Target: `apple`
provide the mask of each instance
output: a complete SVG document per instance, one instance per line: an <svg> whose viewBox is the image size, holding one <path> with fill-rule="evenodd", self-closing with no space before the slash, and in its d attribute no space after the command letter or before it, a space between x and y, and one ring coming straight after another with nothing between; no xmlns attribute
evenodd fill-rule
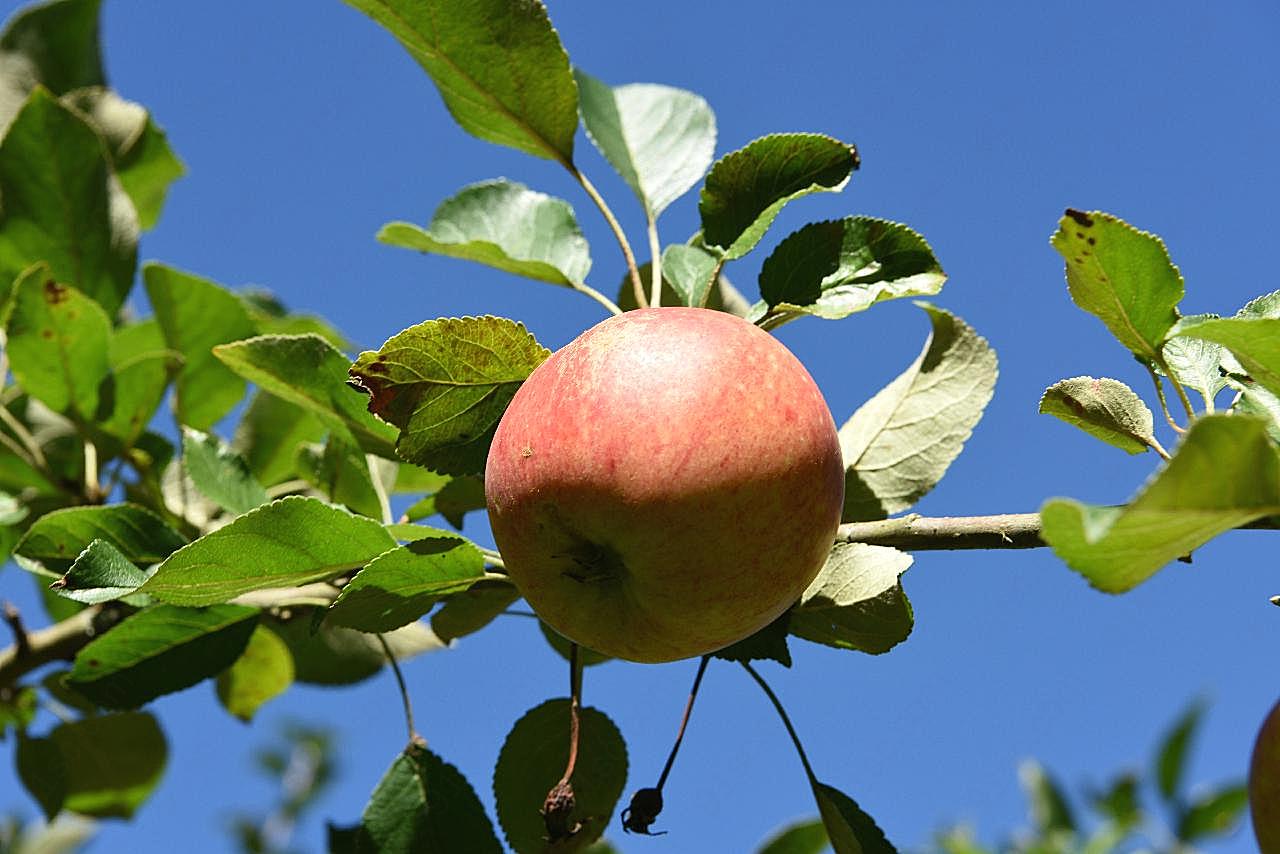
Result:
<svg viewBox="0 0 1280 854"><path fill-rule="evenodd" d="M1280 854L1280 702L1271 710L1259 731L1252 754L1249 776L1249 798L1254 831L1262 854Z"/></svg>
<svg viewBox="0 0 1280 854"><path fill-rule="evenodd" d="M599 653L639 662L661 662L701 655L732 644L769 624L793 604L822 567L832 545L843 504L844 472L835 424L817 386L797 358L773 336L737 316L706 309L665 307L627 312L596 325L542 363L518 389L497 428L486 463L485 490L492 531L511 578L537 615L561 634Z"/></svg>

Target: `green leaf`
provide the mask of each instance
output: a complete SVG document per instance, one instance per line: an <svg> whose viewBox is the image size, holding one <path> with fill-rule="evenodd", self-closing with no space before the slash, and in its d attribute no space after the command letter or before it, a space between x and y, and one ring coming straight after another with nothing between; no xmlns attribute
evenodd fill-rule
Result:
<svg viewBox="0 0 1280 854"><path fill-rule="evenodd" d="M1099 318L1119 341L1144 362L1159 364L1163 344L1177 319L1176 307L1185 292L1181 274L1171 261L1164 244L1157 236L1136 229L1115 216L1101 212L1085 213L1068 208L1050 242L1066 261L1066 274L1069 291L1076 305Z"/></svg>
<svg viewBox="0 0 1280 854"><path fill-rule="evenodd" d="M182 366L183 358L181 354L168 348L155 317L143 321L116 327L111 337L109 351L111 374L99 389L101 399L100 410L110 409L110 415L95 426L127 447L132 446L147 427L163 399L170 382Z"/></svg>
<svg viewBox="0 0 1280 854"><path fill-rule="evenodd" d="M66 795L61 807L85 816L130 818L159 783L167 761L167 744L158 723L150 714L129 712L88 718L58 726L49 736L62 756L66 782Z"/></svg>
<svg viewBox="0 0 1280 854"><path fill-rule="evenodd" d="M15 751L15 763L18 776L24 787L40 806L45 818L50 820L60 812L67 796L67 768L57 744L50 738L30 738L19 734Z"/></svg>
<svg viewBox="0 0 1280 854"><path fill-rule="evenodd" d="M483 479L476 476L463 476L450 479L434 494L434 511L443 516L447 522L460 531L463 526L465 514L472 511L485 509L486 502Z"/></svg>
<svg viewBox="0 0 1280 854"><path fill-rule="evenodd" d="M1202 702L1194 700L1163 736L1157 753L1155 766L1157 789L1166 802L1175 803L1181 799L1181 790L1185 776L1190 744L1201 722L1205 710Z"/></svg>
<svg viewBox="0 0 1280 854"><path fill-rule="evenodd" d="M888 840L872 818L863 811L855 801L835 788L813 779L811 783L820 814L835 854L897 854L897 850Z"/></svg>
<svg viewBox="0 0 1280 854"><path fill-rule="evenodd" d="M1139 800L1139 777L1132 773L1123 773L1116 777L1106 791L1095 795L1092 799L1093 804L1098 813L1116 824L1120 830L1125 831L1136 827L1142 822L1142 812Z"/></svg>
<svg viewBox="0 0 1280 854"><path fill-rule="evenodd" d="M8 20L0 38L0 68L21 58L23 72L32 80L59 94L84 86L103 85L105 78L99 46L99 16L100 0L58 0L37 4L29 4ZM0 115L0 127L5 124L7 116Z"/></svg>
<svg viewBox="0 0 1280 854"><path fill-rule="evenodd" d="M820 854L827 849L829 843L826 829L820 819L798 821L784 828L772 836L758 849L757 854Z"/></svg>
<svg viewBox="0 0 1280 854"><path fill-rule="evenodd" d="M795 133L764 136L719 159L708 174L699 201L703 238L708 246L718 247L728 259L741 257L754 248L787 201L813 192L842 190L859 163L858 153L853 146L821 134Z"/></svg>
<svg viewBox="0 0 1280 854"><path fill-rule="evenodd" d="M430 622L432 631L445 643L450 643L454 640L482 629L495 619L521 597L518 592L509 582L480 582L465 591L449 597L441 608L433 614Z"/></svg>
<svg viewBox="0 0 1280 854"><path fill-rule="evenodd" d="M419 540L395 548L377 557L348 584L328 612L329 622L368 632L386 632L416 620L428 612L441 597L467 589L485 576L484 559L477 547L466 541L454 538L431 538Z"/></svg>
<svg viewBox="0 0 1280 854"><path fill-rule="evenodd" d="M183 467L197 489L206 497L234 515L242 514L270 501L266 491L252 476L244 459L232 450L219 437L183 426L182 430L183 444Z"/></svg>
<svg viewBox="0 0 1280 854"><path fill-rule="evenodd" d="M856 543L836 543L827 562L791 612L789 631L798 637L837 648L857 650L873 654L884 653L907 638L914 625L913 610L901 585L901 576L913 562L912 556L892 548Z"/></svg>
<svg viewBox="0 0 1280 854"><path fill-rule="evenodd" d="M70 669L52 671L41 680L42 687L49 693L51 697L64 705L85 715L96 714L99 710L98 706L66 683L66 678L70 673Z"/></svg>
<svg viewBox="0 0 1280 854"><path fill-rule="evenodd" d="M216 691L219 701L228 712L244 722L251 721L259 707L285 691L294 681L294 662L288 647L279 635L260 625L255 627L243 651L231 667L218 675L216 682Z"/></svg>
<svg viewBox="0 0 1280 854"><path fill-rule="evenodd" d="M613 722L599 710L587 706L580 710L580 737L578 757L570 782L577 797L569 827L576 821L583 822L580 831L564 843L547 845L547 832L540 811L549 790L559 781L565 769L568 755L570 713L568 699L552 699L528 711L513 727L501 748L494 774L494 790L499 820L509 845L518 854L549 851L563 852L580 850L601 836L611 818L626 781L628 762L625 742Z"/></svg>
<svg viewBox="0 0 1280 854"><path fill-rule="evenodd" d="M471 785L459 771L419 743L413 743L395 760L374 791L363 813L355 850L393 854L416 854L420 852L468 852L501 854L503 850L483 806Z"/></svg>
<svg viewBox="0 0 1280 854"><path fill-rule="evenodd" d="M389 30L434 80L451 115L464 130L482 139L570 165L573 157L573 143L578 124L578 96L566 54L540 0L512 4L506 0L475 0L465 3L425 3L412 0L346 0Z"/></svg>
<svg viewBox="0 0 1280 854"><path fill-rule="evenodd" d="M1165 369L1184 387L1196 390L1205 399L1207 407L1212 410L1213 399L1228 383L1222 368L1223 359L1228 355L1225 348L1216 343L1187 337L1174 337L1165 342L1162 352ZM1181 322L1211 318L1211 314L1184 318Z"/></svg>
<svg viewBox="0 0 1280 854"><path fill-rule="evenodd" d="M141 228L150 230L158 220L170 184L185 173L185 168L170 148L164 131L155 124L147 110L139 104L124 99L110 89L99 87L86 87L68 93L62 100L81 112L99 132L105 141L121 188L137 212Z"/></svg>
<svg viewBox="0 0 1280 854"><path fill-rule="evenodd" d="M705 250L698 247L678 245L671 245L663 252L662 261L663 279L661 305L696 305L746 318L752 309L751 305L722 272L718 277L714 288L708 286L711 273L718 263L717 259ZM624 275L618 290L616 304L626 312L639 308L635 297L633 285L629 275ZM646 284L652 281L651 264L647 262L639 267L641 281Z"/></svg>
<svg viewBox="0 0 1280 854"><path fill-rule="evenodd" d="M570 660L572 642L538 619L538 626L540 631L550 647L567 662ZM579 645L579 658L584 667L594 666L612 660L611 657Z"/></svg>
<svg viewBox="0 0 1280 854"><path fill-rule="evenodd" d="M22 733L34 719L38 709L39 700L35 689L30 686L20 686L10 691L4 697L0 697L0 740L4 740L7 730L11 727Z"/></svg>
<svg viewBox="0 0 1280 854"><path fill-rule="evenodd" d="M1190 804L1178 823L1177 834L1179 841L1193 843L1216 836L1225 836L1237 828L1249 804L1248 789L1243 785L1233 785L1202 795Z"/></svg>
<svg viewBox="0 0 1280 854"><path fill-rule="evenodd" d="M64 508L47 513L33 523L15 549L16 554L39 561L65 561L68 565L96 539L106 540L129 560L137 564L155 563L162 560L184 544L185 540L158 516L145 508L129 504Z"/></svg>
<svg viewBox="0 0 1280 854"><path fill-rule="evenodd" d="M295 456L297 447L304 443L317 441L325 435L324 425L310 411L268 393L258 391L253 396L233 438L232 447L244 457L251 473L261 484L271 486L289 479L295 474Z"/></svg>
<svg viewBox="0 0 1280 854"><path fill-rule="evenodd" d="M173 553L162 563L141 590L171 604L195 606L226 602L250 591L275 587L287 587L320 581L362 566L397 544L379 523L309 497L290 496L259 507Z"/></svg>
<svg viewBox="0 0 1280 854"><path fill-rule="evenodd" d="M1186 318L1174 329L1173 334L1218 343L1229 349L1256 382L1273 393L1280 394L1280 318L1258 317L1238 317L1234 318L1200 319Z"/></svg>
<svg viewBox="0 0 1280 854"><path fill-rule="evenodd" d="M177 413L182 424L205 431L240 401L245 391L245 382L215 358L210 349L216 345L247 338L255 334L255 328L241 300L228 290L208 280L155 263L147 263L142 270L148 295L169 348L182 354L185 362L177 378Z"/></svg>
<svg viewBox="0 0 1280 854"><path fill-rule="evenodd" d="M907 509L933 488L956 458L990 400L998 372L997 357L986 341L960 318L934 306L919 303L928 314L933 329L919 357L902 374L859 408L839 432L846 471L844 521L876 520Z"/></svg>
<svg viewBox="0 0 1280 854"><path fill-rule="evenodd" d="M101 307L75 288L55 281L46 265L39 264L26 271L16 282L11 312L6 326L8 358L13 375L23 389L55 411L66 414L80 424L94 421L99 405L99 386L110 372L109 355L110 321Z"/></svg>
<svg viewBox="0 0 1280 854"><path fill-rule="evenodd" d="M355 512L374 518L382 518L381 499L370 472L367 458L361 451L336 436L331 436L323 446L306 445L298 446L295 459L295 470L301 478L326 495L335 503L343 505Z"/></svg>
<svg viewBox="0 0 1280 854"><path fill-rule="evenodd" d="M1260 517L1280 514L1280 456L1266 436L1264 423L1255 419L1211 414L1195 421L1171 460L1128 506L1119 508L1087 505L1068 499L1051 499L1041 508L1042 536L1068 565L1085 576L1091 585L1106 592L1125 592L1146 580L1169 561L1185 555L1221 533Z"/></svg>
<svg viewBox="0 0 1280 854"><path fill-rule="evenodd" d="M706 101L694 93L668 86L640 83L611 87L579 70L574 69L580 100L579 107L589 138L637 196L649 217L655 221L667 207L696 184L711 163L716 141L716 128L714 114Z"/></svg>
<svg viewBox="0 0 1280 854"><path fill-rule="evenodd" d="M583 284L591 265L588 246L569 203L502 178L470 185L440 204L427 229L405 222L390 222L379 231L378 240L391 245L473 261L522 276L564 286Z"/></svg>
<svg viewBox="0 0 1280 854"><path fill-rule="evenodd" d="M488 316L440 319L421 323L392 336L379 350L362 352L350 370L351 377L371 395L369 410L402 430L395 449L400 458L444 474L478 474L483 471L489 446L501 416L521 383L549 354L519 322Z"/></svg>
<svg viewBox="0 0 1280 854"><path fill-rule="evenodd" d="M146 581L147 575L107 540L95 539L79 555L66 574L57 581L50 585L50 589L69 599L85 604L97 604L130 596Z"/></svg>
<svg viewBox="0 0 1280 854"><path fill-rule="evenodd" d="M116 315L133 283L139 225L131 206L113 203L111 168L100 137L84 118L58 101L47 89L36 87L0 142L0 195L5 201L0 217L0 281L10 281L35 262L48 263L54 279L73 286L101 305L109 317Z"/></svg>
<svg viewBox="0 0 1280 854"><path fill-rule="evenodd" d="M762 298L772 312L801 312L829 319L841 319L887 299L938 294L947 278L928 244L919 234L900 223L860 216L806 225L783 240L762 265L759 281Z"/></svg>
<svg viewBox="0 0 1280 854"><path fill-rule="evenodd" d="M1255 384L1232 383L1239 392L1237 400L1232 404L1231 413L1260 418L1265 421L1268 434L1275 442L1280 443L1280 397L1264 388Z"/></svg>
<svg viewBox="0 0 1280 854"><path fill-rule="evenodd" d="M1280 289L1255 298L1251 300L1236 313L1236 318L1269 318L1273 319L1280 318Z"/></svg>
<svg viewBox="0 0 1280 854"><path fill-rule="evenodd" d="M1138 454L1154 447L1153 418L1151 411L1137 394L1122 382L1108 378L1096 378L1084 376L1060 381L1049 387L1041 398L1039 412L1052 415L1107 443L1133 454Z"/></svg>
<svg viewBox="0 0 1280 854"><path fill-rule="evenodd" d="M267 624L287 645L294 661L294 673L296 682L332 686L354 684L375 675L387 661L378 637L342 627L322 625L313 632L305 613L284 622L274 622ZM426 625L412 623L404 627L383 635L397 660L401 662L423 653L442 649L445 645Z"/></svg>
<svg viewBox="0 0 1280 854"><path fill-rule="evenodd" d="M259 616L256 609L232 605L224 605L203 609L158 605L142 610L80 649L68 680L70 686L101 706L114 709L136 708L162 695L184 689L229 667L244 650Z"/></svg>
<svg viewBox="0 0 1280 854"><path fill-rule="evenodd" d="M1037 832L1042 836L1060 832L1076 832L1076 825L1069 804L1059 785L1047 771L1035 760L1026 760L1019 768L1019 777L1029 802L1030 810Z"/></svg>
<svg viewBox="0 0 1280 854"><path fill-rule="evenodd" d="M314 414L327 427L367 452L394 459L393 440L396 430L371 415L365 408L367 402L347 385L350 361L322 337L314 335L295 336L263 336L215 347L214 355L239 375L255 383L263 390Z"/></svg>
<svg viewBox="0 0 1280 854"><path fill-rule="evenodd" d="M787 639L789 631L791 612L787 611L767 626L744 639L713 653L714 657L728 661L745 662L756 660L773 660L789 668L792 660Z"/></svg>

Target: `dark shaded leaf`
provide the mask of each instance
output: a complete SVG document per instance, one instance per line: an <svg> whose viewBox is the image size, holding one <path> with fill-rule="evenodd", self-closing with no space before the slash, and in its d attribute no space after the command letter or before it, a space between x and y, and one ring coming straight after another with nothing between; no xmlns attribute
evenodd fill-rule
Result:
<svg viewBox="0 0 1280 854"><path fill-rule="evenodd" d="M836 543L826 564L790 613L789 632L799 637L838 648L857 650L873 654L884 653L906 639L914 625L913 609L901 585L901 576L913 562L911 555L891 548L860 543Z"/></svg>
<svg viewBox="0 0 1280 854"><path fill-rule="evenodd" d="M897 850L888 840L872 818L863 811L855 801L835 788L815 780L810 780L821 817L835 854L897 854Z"/></svg>
<svg viewBox="0 0 1280 854"><path fill-rule="evenodd" d="M432 631L446 644L458 638L479 631L495 619L521 597L518 591L508 582L480 582L465 591L448 598L442 607L433 614L430 622Z"/></svg>
<svg viewBox="0 0 1280 854"><path fill-rule="evenodd" d="M1249 805L1248 789L1243 785L1234 785L1205 794L1189 805L1178 824L1177 834L1180 841L1194 843L1214 837L1226 836L1237 829Z"/></svg>
<svg viewBox="0 0 1280 854"><path fill-rule="evenodd" d="M792 661L787 639L792 611L787 611L767 626L744 639L713 653L714 657L730 661L745 662L765 659L775 661L790 668Z"/></svg>
<svg viewBox="0 0 1280 854"><path fill-rule="evenodd" d="M426 614L441 597L467 589L485 576L484 559L477 547L467 541L455 538L421 539L395 548L377 557L348 584L328 612L327 619L333 623L368 632L386 632L414 621Z"/></svg>
<svg viewBox="0 0 1280 854"><path fill-rule="evenodd" d="M294 677L297 682L330 686L354 684L375 675L386 662L385 653L377 637L346 628L322 625L313 632L305 612L285 622L269 622L268 627L282 638L288 647L294 662ZM443 648L441 640L425 625L413 623L383 636L399 662L420 654Z"/></svg>

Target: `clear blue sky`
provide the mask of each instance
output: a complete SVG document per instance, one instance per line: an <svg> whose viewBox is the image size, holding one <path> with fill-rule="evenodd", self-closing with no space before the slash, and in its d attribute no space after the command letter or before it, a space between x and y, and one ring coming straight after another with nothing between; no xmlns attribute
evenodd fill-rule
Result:
<svg viewBox="0 0 1280 854"><path fill-rule="evenodd" d="M1280 11L1270 2L881 3L549 2L572 61L608 83L661 82L699 91L717 112L721 154L769 131L822 131L858 144L864 164L844 193L794 202L772 231L774 241L805 222L859 212L908 222L930 240L951 279L937 301L974 325L999 352L1002 374L986 416L946 479L917 509L931 515L1030 511L1055 494L1099 502L1123 502L1155 466L1154 455L1131 458L1035 411L1045 386L1076 374L1118 376L1146 394L1145 375L1095 320L1072 307L1049 236L1064 206L1109 210L1165 238L1188 283L1184 312L1233 311L1250 297L1272 289L1280 127ZM762 666L789 707L821 777L857 798L899 846L917 846L942 824L969 821L986 840L1026 821L1014 768L1023 757L1039 757L1073 788L1147 761L1158 733L1193 695L1213 701L1191 768L1195 781L1243 777L1255 728L1280 691L1275 663L1280 637L1276 537L1257 532L1227 535L1123 598L1095 592L1047 552L922 554L904 579L918 620L911 639L877 659L794 641L795 667ZM376 244L378 226L394 218L426 222L437 203L468 182L504 175L572 201L593 247L595 286L611 290L624 272L619 254L590 205L559 167L472 139L450 121L430 80L384 31L338 1L186 3L106 0L104 38L108 75L119 92L150 107L189 167L141 253L231 285L268 286L293 307L330 316L363 349L424 318L492 312L523 320L545 345L557 348L602 317L598 305L566 290ZM108 826L94 851L225 851L225 816L271 797L250 756L288 718L340 729L341 780L320 806L323 816L350 823L403 741L399 701L389 673L349 691L296 688L246 728L221 712L207 684L155 703L170 735L171 770L133 824ZM786 735L763 697L736 666L714 662L670 783L661 840L624 838L616 821L608 834L626 851L746 852L778 826L816 812ZM434 750L460 767L490 806L490 773L506 730L526 709L563 692L564 668L527 619L514 618L406 667L422 730ZM928 328L923 314L904 301L837 323L805 319L781 330L842 420L915 357ZM628 792L653 782L667 751L695 663L656 666L610 664L587 672L586 701L614 717L632 749ZM642 245L638 205L582 138L582 162ZM693 195L675 204L662 221L665 241L681 241L697 227ZM28 580L10 566L0 588L33 610ZM751 294L764 251L727 270ZM324 827L315 820L300 831L303 849L321 849ZM2 788L0 808L34 808L17 789ZM1219 850L1254 851L1247 829ZM488 540L479 514L467 533Z"/></svg>

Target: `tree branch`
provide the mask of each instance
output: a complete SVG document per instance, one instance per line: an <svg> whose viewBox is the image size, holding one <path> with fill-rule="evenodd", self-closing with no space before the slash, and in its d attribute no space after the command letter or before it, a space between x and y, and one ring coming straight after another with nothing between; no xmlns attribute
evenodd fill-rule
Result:
<svg viewBox="0 0 1280 854"><path fill-rule="evenodd" d="M41 630L24 632L25 643L16 643L0 652L0 689L10 686L25 674L47 663L58 660L69 660L98 633L96 619L102 611L101 605L86 609L65 620Z"/></svg>

